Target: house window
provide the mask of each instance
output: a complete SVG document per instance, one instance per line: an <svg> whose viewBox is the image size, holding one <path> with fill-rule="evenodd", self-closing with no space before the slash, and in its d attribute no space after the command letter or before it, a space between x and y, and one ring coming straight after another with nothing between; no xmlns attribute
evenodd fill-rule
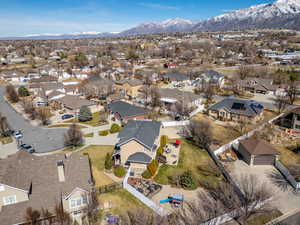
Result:
<svg viewBox="0 0 300 225"><path fill-rule="evenodd" d="M300 120L300 115L297 115L296 117L299 122Z"/></svg>
<svg viewBox="0 0 300 225"><path fill-rule="evenodd" d="M297 129L300 129L300 125L295 125L296 130Z"/></svg>
<svg viewBox="0 0 300 225"><path fill-rule="evenodd" d="M15 195L13 196L9 196L3 197L3 203L4 205L8 205L16 203L16 196Z"/></svg>
<svg viewBox="0 0 300 225"><path fill-rule="evenodd" d="M0 192L5 191L5 189L4 185L0 184Z"/></svg>
<svg viewBox="0 0 300 225"><path fill-rule="evenodd" d="M88 203L87 198L87 196L81 196L83 197L75 198L70 200L70 208L76 208L87 204Z"/></svg>

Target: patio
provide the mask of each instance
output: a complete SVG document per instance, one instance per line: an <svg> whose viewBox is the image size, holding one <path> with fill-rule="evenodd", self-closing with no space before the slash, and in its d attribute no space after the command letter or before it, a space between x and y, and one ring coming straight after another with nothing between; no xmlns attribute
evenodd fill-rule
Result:
<svg viewBox="0 0 300 225"><path fill-rule="evenodd" d="M181 146L175 143L168 143L164 148L164 154L162 155L166 156L166 164L168 165L177 166L179 160L180 148Z"/></svg>

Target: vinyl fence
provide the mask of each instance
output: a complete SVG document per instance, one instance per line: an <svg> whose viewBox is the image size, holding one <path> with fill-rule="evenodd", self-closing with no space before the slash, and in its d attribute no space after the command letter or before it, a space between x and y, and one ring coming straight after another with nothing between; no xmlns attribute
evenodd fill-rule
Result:
<svg viewBox="0 0 300 225"><path fill-rule="evenodd" d="M180 126L186 126L190 124L190 121L188 120L184 120L186 121L172 121L162 122L162 126L165 127Z"/></svg>
<svg viewBox="0 0 300 225"><path fill-rule="evenodd" d="M123 181L123 187L142 202L150 208L159 215L162 216L166 216L170 214L171 213L167 211L145 196L130 185L128 184L128 180L130 173L130 168L129 168L125 177Z"/></svg>
<svg viewBox="0 0 300 225"><path fill-rule="evenodd" d="M298 189L300 188L300 182L297 182L294 177L290 174L289 170L279 161L277 160L275 163L275 167L283 174L286 179L293 187L293 188Z"/></svg>

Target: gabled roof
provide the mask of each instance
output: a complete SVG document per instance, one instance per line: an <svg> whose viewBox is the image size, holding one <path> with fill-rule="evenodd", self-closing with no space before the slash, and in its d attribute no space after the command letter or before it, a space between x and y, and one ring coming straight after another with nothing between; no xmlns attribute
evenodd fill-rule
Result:
<svg viewBox="0 0 300 225"><path fill-rule="evenodd" d="M154 121L138 120L129 120L127 124L124 128L119 134L118 137L120 138L118 144L117 142L117 146L120 146L132 140L134 140L140 143L141 144L150 151L155 151L154 147L156 138L160 135L161 122Z"/></svg>
<svg viewBox="0 0 300 225"><path fill-rule="evenodd" d="M224 75L221 74L213 70L208 70L210 71L205 72L202 74L200 75L203 77L205 77L211 79L215 79L224 78Z"/></svg>
<svg viewBox="0 0 300 225"><path fill-rule="evenodd" d="M166 79L174 79L178 81L190 80L188 79L190 78L186 75L179 73L169 73L162 76L162 77Z"/></svg>
<svg viewBox="0 0 300 225"><path fill-rule="evenodd" d="M139 86L143 85L143 82L140 80L134 79L132 80L123 80L117 81L114 83L121 85L125 85L123 84L127 83L131 86L133 87L135 86Z"/></svg>
<svg viewBox="0 0 300 225"><path fill-rule="evenodd" d="M31 207L34 209L41 210L42 208L47 209L52 213L54 213L55 204L63 198L71 193L74 189L79 188L87 191L91 191L91 176L89 160L87 156L84 156L77 153L72 154L70 157L66 158L64 154L55 154L43 156L36 156L24 151L19 150L16 154L0 160L0 184L4 184L16 188L23 190L29 190L31 184L32 185L29 200L11 205L3 206L0 212L0 224L5 225L18 224L24 221L24 214L27 208ZM65 182L60 182L58 177L57 162L62 161L64 165L65 177Z"/></svg>
<svg viewBox="0 0 300 225"><path fill-rule="evenodd" d="M257 102L253 100L248 100L233 98L226 98L221 101L213 105L208 109L218 111L222 109L224 109L231 113L242 115L250 117L254 117L262 112L264 107L260 104Z"/></svg>
<svg viewBox="0 0 300 225"><path fill-rule="evenodd" d="M240 143L245 149L248 152L252 155L278 155L280 154L272 145L265 141L261 139L257 139L252 137L240 141Z"/></svg>
<svg viewBox="0 0 300 225"><path fill-rule="evenodd" d="M88 106L95 105L95 103L86 99L81 98L78 96L69 95L65 95L64 97L57 99L57 101L61 102L65 107L72 110L79 109L83 106Z"/></svg>
<svg viewBox="0 0 300 225"><path fill-rule="evenodd" d="M128 118L138 116L147 114L146 113L146 111L141 108L134 106L126 102L122 101L115 101L109 104L108 104L107 108L114 113L118 113L121 117L122 118Z"/></svg>
<svg viewBox="0 0 300 225"><path fill-rule="evenodd" d="M142 152L137 152L129 156L127 160L128 162L137 163L143 163L147 164L151 162L152 160L152 158L146 154Z"/></svg>

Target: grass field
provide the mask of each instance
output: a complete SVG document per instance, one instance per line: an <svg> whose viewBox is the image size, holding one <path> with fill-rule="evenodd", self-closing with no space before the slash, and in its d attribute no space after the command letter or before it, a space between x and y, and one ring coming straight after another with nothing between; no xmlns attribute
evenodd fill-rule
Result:
<svg viewBox="0 0 300 225"><path fill-rule="evenodd" d="M8 144L13 142L13 141L12 137L0 137L0 141L3 145Z"/></svg>
<svg viewBox="0 0 300 225"><path fill-rule="evenodd" d="M69 128L71 124L56 124L54 125L50 125L46 128ZM86 126L78 125L80 129L88 128Z"/></svg>
<svg viewBox="0 0 300 225"><path fill-rule="evenodd" d="M99 198L99 202L103 203L106 202L110 202L112 205L112 209L110 209L110 212L115 215L120 215L124 214L128 211L133 211L136 209L142 209L149 210L150 213L150 209L139 200L136 198L134 196L124 189L120 189L114 191L110 193L100 194L98 200Z"/></svg>
<svg viewBox="0 0 300 225"><path fill-rule="evenodd" d="M85 125L95 126L99 126L108 124L108 122L106 122L100 121L100 114L105 112L101 111L98 111L98 112L93 113L93 119L89 121L83 122L81 122L76 119L66 120L67 123L75 123L73 122Z"/></svg>
<svg viewBox="0 0 300 225"><path fill-rule="evenodd" d="M104 174L104 167L105 157L107 153L112 153L114 149L114 146L104 146L90 145L81 151L81 154L87 153L88 154L91 161L92 171L95 182L95 186L101 186L110 184L114 183L114 181Z"/></svg>
<svg viewBox="0 0 300 225"><path fill-rule="evenodd" d="M94 133L86 133L88 134L84 134L84 137L90 138L94 136Z"/></svg>
<svg viewBox="0 0 300 225"><path fill-rule="evenodd" d="M154 179L157 183L165 185L170 184L168 177L172 175L178 175L182 173L187 170L191 170L195 177L199 183L206 182L210 184L214 184L220 181L223 178L218 178L214 176L210 175L206 175L200 172L197 168L206 165L208 161L213 161L207 151L201 149L190 142L185 140L183 140L181 145L179 162L177 166L161 165L158 172Z"/></svg>

